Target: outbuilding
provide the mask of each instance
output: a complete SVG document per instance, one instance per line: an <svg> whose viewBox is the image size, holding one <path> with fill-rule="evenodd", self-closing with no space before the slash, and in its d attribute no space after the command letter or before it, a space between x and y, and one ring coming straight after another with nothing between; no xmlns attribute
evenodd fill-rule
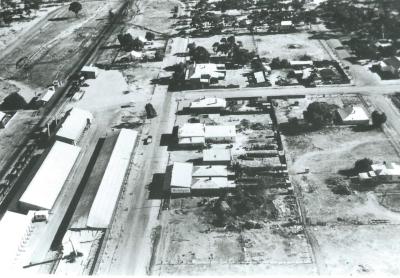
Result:
<svg viewBox="0 0 400 278"><path fill-rule="evenodd" d="M95 79L98 75L99 71L97 67L91 66L84 66L81 70L81 75L86 79Z"/></svg>
<svg viewBox="0 0 400 278"><path fill-rule="evenodd" d="M231 143L236 141L236 127L233 125L206 125L205 128L205 138L206 142L211 143Z"/></svg>
<svg viewBox="0 0 400 278"><path fill-rule="evenodd" d="M339 117L340 122L345 125L368 125L369 123L369 118L367 114L363 108L359 106L355 106L351 105L350 106L346 106L337 110Z"/></svg>
<svg viewBox="0 0 400 278"><path fill-rule="evenodd" d="M81 149L80 147L74 146L60 141L56 141L44 160L19 201L21 207L26 210L51 210L69 175L77 159Z"/></svg>
<svg viewBox="0 0 400 278"><path fill-rule="evenodd" d="M73 109L67 112L67 117L56 134L56 139L70 144L76 145L79 141L85 130L88 126L90 126L93 120L93 115L88 111L77 108L73 108Z"/></svg>

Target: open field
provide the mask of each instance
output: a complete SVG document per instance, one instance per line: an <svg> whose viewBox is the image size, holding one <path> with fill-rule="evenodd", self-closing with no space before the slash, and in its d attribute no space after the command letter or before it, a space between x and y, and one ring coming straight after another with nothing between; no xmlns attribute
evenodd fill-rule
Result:
<svg viewBox="0 0 400 278"><path fill-rule="evenodd" d="M383 132L379 130L354 131L354 127L346 126L325 127L322 131L309 132L304 134L283 136L285 145L287 150L289 170L293 182L302 188L304 199L304 204L307 210L307 215L312 221L334 223L338 222L338 218L347 222L358 221L365 223L375 219L385 219L397 224L400 218L380 205L377 197L367 189L360 188L360 185L353 184L354 193L350 195L341 195L333 193L327 183L326 179L337 177L343 177L339 172L353 168L355 160L368 157L378 164L384 161L398 162L399 158L389 140ZM301 114L308 104L315 100L324 101L320 98L307 98L307 100L299 100L299 106L285 106L285 101L278 101L278 120L283 121L283 113L292 116ZM357 104L357 97L343 96L334 98L330 97L324 100L342 107L344 102ZM310 168L310 173L304 174L306 168ZM362 105L360 101L357 105Z"/></svg>
<svg viewBox="0 0 400 278"><path fill-rule="evenodd" d="M295 274L300 269L305 273L314 273L310 249L303 233L288 236L276 229L272 222L265 218L263 228L254 230L244 230L240 232L231 232L220 228L216 228L211 225L209 212L197 204L202 198L183 198L172 200L168 211L163 212L162 224L162 231L159 248L160 252L157 256L157 260L154 266L153 275L205 275L243 275L265 273Z"/></svg>
<svg viewBox="0 0 400 278"><path fill-rule="evenodd" d="M91 2L83 2L83 8L78 18L68 11L68 6L62 6L52 18L61 18L62 20L48 21L39 25L30 31L30 35L22 38L17 47L10 49L8 55L1 59L0 75L5 78L14 79L29 83L31 87L44 87L50 84L55 79L64 80L74 66L82 57L101 30L107 23L106 17L110 9L115 9L122 3L119 1L103 2L101 5L99 1ZM18 61L19 67L15 67Z"/></svg>
<svg viewBox="0 0 400 278"><path fill-rule="evenodd" d="M257 47L258 53L261 57L266 57L270 59L275 57L279 57L280 59L297 60L300 56L307 55L311 56L313 60L325 60L323 59L332 60L328 53L324 49L319 41L315 39L308 39L311 35L304 32L299 33L287 34L277 34L265 36L259 36L255 35L254 38ZM288 46L291 44L295 44L299 45L299 48L291 49Z"/></svg>
<svg viewBox="0 0 400 278"><path fill-rule="evenodd" d="M313 232L320 243L322 254L327 267L327 274L344 275L351 275L370 274L375 275L379 274L388 275L397 275L399 272L398 259L399 261L399 246L395 243L399 238L399 232L400 226L396 225L372 225L350 226L345 225L343 226L329 226L316 228Z"/></svg>

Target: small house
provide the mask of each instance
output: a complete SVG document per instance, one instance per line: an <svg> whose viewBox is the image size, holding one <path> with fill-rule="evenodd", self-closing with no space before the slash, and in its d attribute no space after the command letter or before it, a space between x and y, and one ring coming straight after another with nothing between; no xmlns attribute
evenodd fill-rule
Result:
<svg viewBox="0 0 400 278"><path fill-rule="evenodd" d="M84 66L81 70L81 75L86 79L95 79L98 75L98 68L93 66Z"/></svg>
<svg viewBox="0 0 400 278"><path fill-rule="evenodd" d="M346 106L337 110L338 117L341 124L348 125L368 125L369 123L369 118L367 114L363 108L359 106L355 106L351 105L350 106Z"/></svg>

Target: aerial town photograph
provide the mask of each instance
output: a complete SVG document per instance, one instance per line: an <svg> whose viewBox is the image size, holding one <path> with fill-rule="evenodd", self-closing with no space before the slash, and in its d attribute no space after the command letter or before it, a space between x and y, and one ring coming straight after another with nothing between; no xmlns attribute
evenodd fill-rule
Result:
<svg viewBox="0 0 400 278"><path fill-rule="evenodd" d="M400 64L400 0L0 0L0 277L16 274L29 278L34 275L101 276L227 276L282 275L313 276L336 275L400 275Z"/></svg>

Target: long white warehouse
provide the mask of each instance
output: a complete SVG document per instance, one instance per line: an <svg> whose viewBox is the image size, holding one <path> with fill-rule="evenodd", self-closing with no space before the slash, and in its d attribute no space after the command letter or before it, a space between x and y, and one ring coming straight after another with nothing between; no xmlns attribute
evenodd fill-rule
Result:
<svg viewBox="0 0 400 278"><path fill-rule="evenodd" d="M76 161L81 149L80 147L74 146L60 141L56 141L34 177L28 186L28 187L20 199L20 205L26 208L39 210L41 209L50 210L53 206L66 180Z"/></svg>
<svg viewBox="0 0 400 278"><path fill-rule="evenodd" d="M121 129L103 177L100 183L99 188L90 210L87 222L87 226L93 228L108 228L111 220L124 179L136 141L138 133L136 131L125 129Z"/></svg>
<svg viewBox="0 0 400 278"><path fill-rule="evenodd" d="M93 120L93 116L90 112L77 108L73 108L61 127L58 131L56 135L56 139L68 143L75 145L77 144L87 126L90 125Z"/></svg>
<svg viewBox="0 0 400 278"><path fill-rule="evenodd" d="M0 266L2 270L12 271L16 268L15 262L16 264L17 255L23 251L24 247L24 243L29 237L32 230L32 214L25 215L7 211L4 215L0 222L0 244L1 248L0 257Z"/></svg>

